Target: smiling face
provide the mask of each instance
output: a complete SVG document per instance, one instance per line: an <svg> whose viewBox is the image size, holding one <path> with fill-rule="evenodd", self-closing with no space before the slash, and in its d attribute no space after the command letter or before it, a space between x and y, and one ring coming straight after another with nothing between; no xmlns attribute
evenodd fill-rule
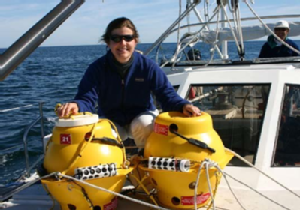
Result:
<svg viewBox="0 0 300 210"><path fill-rule="evenodd" d="M121 38L121 40L117 40L120 42L116 42L116 40L114 40L110 39L107 44L114 56L117 61L121 63L125 63L129 61L135 49L135 47L137 44L137 39L135 38L134 37L131 41L129 40L126 41L126 38ZM117 28L113 29L111 33L111 37L126 36L126 35L133 36L134 36L133 30L129 28L125 27L120 27L122 28Z"/></svg>
<svg viewBox="0 0 300 210"><path fill-rule="evenodd" d="M289 29L287 28L275 28L274 31L277 36L283 40L285 40L289 32Z"/></svg>

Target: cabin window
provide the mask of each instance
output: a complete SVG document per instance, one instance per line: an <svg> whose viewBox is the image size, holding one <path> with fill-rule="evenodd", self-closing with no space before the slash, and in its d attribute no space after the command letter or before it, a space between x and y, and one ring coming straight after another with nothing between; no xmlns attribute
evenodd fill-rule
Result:
<svg viewBox="0 0 300 210"><path fill-rule="evenodd" d="M193 105L198 106L201 110L210 114L212 118L214 128L223 142L224 146L234 151L255 165L255 160L257 151L266 107L270 88L270 84L253 84L215 85L197 85L195 84L190 86L189 90L185 98L194 104ZM237 158L233 158L229 164L235 166L245 166L247 165Z"/></svg>
<svg viewBox="0 0 300 210"><path fill-rule="evenodd" d="M300 123L300 86L298 85L286 84L284 91L284 97L282 105L279 130L278 131L278 135L277 140L275 146L275 151L272 166L283 167L300 167L300 137L299 133Z"/></svg>

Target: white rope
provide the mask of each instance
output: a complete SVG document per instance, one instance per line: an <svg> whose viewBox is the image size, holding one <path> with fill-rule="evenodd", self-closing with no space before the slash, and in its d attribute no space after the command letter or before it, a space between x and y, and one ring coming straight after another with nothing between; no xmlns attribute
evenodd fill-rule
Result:
<svg viewBox="0 0 300 210"><path fill-rule="evenodd" d="M128 196L122 195L124 194L117 193L113 191L100 187L97 186L81 180L79 180L71 176L65 175L63 175L59 173L57 175L71 180L79 182L83 184L94 188L105 192L110 193L116 196L121 197L125 199L129 200L133 202L147 206L152 208L164 210L169 210L171 209L164 208L159 206L153 205L149 203L132 198Z"/></svg>
<svg viewBox="0 0 300 210"><path fill-rule="evenodd" d="M239 51L240 51L240 47L238 43L238 41L235 34L230 22L225 8L223 4L223 2L221 2L221 6L222 8L227 21L230 28L233 36L234 38L234 40Z"/></svg>
<svg viewBox="0 0 300 210"><path fill-rule="evenodd" d="M201 17L201 12L197 10L196 6L194 9L193 7L193 10L200 23L204 22L203 21ZM219 46L216 47L218 54L219 54L222 59L223 57L223 55L221 51L220 50ZM206 25L205 30L209 30L207 26Z"/></svg>
<svg viewBox="0 0 300 210"><path fill-rule="evenodd" d="M300 51L296 49L289 45L275 34L262 20L253 9L249 4L247 0L243 0L248 7L254 15L269 32L278 40L279 40L279 42L291 50L299 54L300 56Z"/></svg>
<svg viewBox="0 0 300 210"><path fill-rule="evenodd" d="M215 50L218 42L219 26L219 22L220 7L219 9L220 5L217 6L218 9L217 9L219 12L217 14L217 20L216 35L215 40L213 44L213 47L211 49L211 57L208 63L204 65L206 66L204 67L206 67L213 61L214 57Z"/></svg>
<svg viewBox="0 0 300 210"><path fill-rule="evenodd" d="M192 37L190 41L189 41L179 50L178 54L182 52L189 44L193 42L196 37L197 39L197 35L207 26L208 26L208 25L215 16L217 13L218 11L219 13L219 9L217 9L214 13L212 17L210 18L208 22L201 27L201 29L196 32L195 33ZM166 61L160 66L161 68L165 66L169 61Z"/></svg>
<svg viewBox="0 0 300 210"><path fill-rule="evenodd" d="M209 171L208 173L209 168L214 167L214 163L213 162L209 162L209 160L208 160L205 165L206 165L206 176L209 189L209 190L211 197L211 201L213 208L213 210L215 210L215 205L214 198L212 190L211 185L209 178Z"/></svg>
<svg viewBox="0 0 300 210"><path fill-rule="evenodd" d="M182 47L178 53L182 52L189 44L193 42L196 37L204 28L204 27L208 25L218 12L219 10L218 8L214 13L213 15L206 24L203 25L200 30L198 30L195 34L191 39L191 40L187 42L184 46L185 47ZM162 65L161 67L163 67Z"/></svg>
<svg viewBox="0 0 300 210"><path fill-rule="evenodd" d="M197 210L197 197L198 191L197 193L199 181L202 169L205 164L205 161L203 161L199 167L197 176L195 185L194 194L194 206L195 210Z"/></svg>
<svg viewBox="0 0 300 210"><path fill-rule="evenodd" d="M33 104L28 105L19 107L17 107L9 109L0 110L0 112L9 112L10 111L19 109L33 106Z"/></svg>
<svg viewBox="0 0 300 210"><path fill-rule="evenodd" d="M227 176L252 190L264 198L277 205L287 210L292 210L275 201L256 190L250 186L240 181L228 174L222 171L222 170L218 165L218 164L208 159L205 159L201 164L199 167L195 185L194 196L194 204L195 210L197 210L197 197L198 191L197 193L200 178L202 169L205 165L206 173L206 177L209 190L211 198L211 203L213 207L213 209L215 209L214 200L214 196L212 191L211 184L209 178L209 172L208 170L213 167L215 167L224 177L231 192L235 198L236 200L243 209L246 210L242 205L241 203L233 191L226 177ZM71 176L61 174L60 172L54 172L50 174L36 179L27 183L20 188L24 189L41 180L52 176L61 177L78 182L82 183L83 184L105 192L110 193L116 196L129 200L133 202L153 208L158 209L167 210L171 210L166 208L165 208L148 203L137 199L132 198L116 192L100 187L81 180L79 180ZM252 167L256 169L252 164L234 152L226 148L225 149L231 152L237 157ZM264 174L264 173L260 171L260 172Z"/></svg>
<svg viewBox="0 0 300 210"><path fill-rule="evenodd" d="M174 68L175 64L177 61L178 52L180 48L180 23L181 21L178 22L177 38L177 43L176 50L174 58L174 62L173 62L171 70ZM179 0L179 17L181 13L181 6L182 8L181 1L181 0ZM188 12L187 15L189 14Z"/></svg>
<svg viewBox="0 0 300 210"><path fill-rule="evenodd" d="M212 190L210 181L209 176L208 170L213 167L217 168L217 170L223 174L223 173L219 166L214 162L209 159L205 159L200 165L198 169L198 171L195 185L194 194L194 206L195 210L197 210L197 202L198 186L201 174L202 169L205 164L206 173L206 177L209 190L211 197L211 202L213 206L213 210L215 210L214 199L213 193Z"/></svg>

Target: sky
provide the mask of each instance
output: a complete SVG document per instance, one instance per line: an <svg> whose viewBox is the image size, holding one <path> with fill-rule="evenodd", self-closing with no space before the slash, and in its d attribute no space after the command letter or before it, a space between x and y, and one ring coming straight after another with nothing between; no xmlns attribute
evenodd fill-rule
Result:
<svg viewBox="0 0 300 210"><path fill-rule="evenodd" d="M180 0L86 0L86 2L49 37L43 42L42 46L64 46L87 45L99 44L99 39L104 32L107 25L110 21L118 17L124 16L131 19L139 31L141 43L153 43L175 20L178 17ZM60 0L0 0L0 48L7 48L12 44L37 22L60 2ZM270 15L299 14L300 6L300 0L254 0L253 6L250 0L248 1L258 15ZM242 1L240 1L241 17L253 17L253 14ZM210 0L209 10L213 10L216 5L216 0ZM176 33L167 39L166 42L176 42ZM245 21L243 25L259 24L259 21ZM190 15L190 22L196 22L196 16ZM203 0L198 10L203 14ZM289 21L300 21L300 17L296 19L286 19ZM182 1L182 12L184 9L185 1ZM276 20L268 20L268 22L276 22ZM292 39L300 39L300 37L296 37Z"/></svg>

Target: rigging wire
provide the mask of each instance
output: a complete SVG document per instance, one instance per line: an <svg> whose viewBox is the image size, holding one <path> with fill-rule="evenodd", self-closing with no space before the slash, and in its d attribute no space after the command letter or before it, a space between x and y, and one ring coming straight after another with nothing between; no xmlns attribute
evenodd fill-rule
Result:
<svg viewBox="0 0 300 210"><path fill-rule="evenodd" d="M244 158L240 156L240 155L233 151L227 148L224 149L234 154L234 156L238 158L248 165L250 166L268 178L286 190L300 199L300 195L299 195L282 184L280 183L276 180L265 173L256 167L251 163Z"/></svg>
<svg viewBox="0 0 300 210"><path fill-rule="evenodd" d="M233 27L232 27L227 14L225 7L223 4L223 2L220 3L220 4L222 8L227 21L230 28L233 36L234 38L235 43L238 49L238 51L241 51L236 35L235 35Z"/></svg>
<svg viewBox="0 0 300 210"><path fill-rule="evenodd" d="M270 33L282 44L294 52L298 53L300 56L300 51L294 48L288 44L276 35L262 20L250 5L247 0L243 0L246 5L247 5L250 10L254 15L261 23L269 32Z"/></svg>
<svg viewBox="0 0 300 210"><path fill-rule="evenodd" d="M208 63L204 65L207 66L213 61L214 57L215 50L218 42L219 28L219 21L220 11L219 9L220 5L217 6L217 7L219 11L217 14L217 20L216 35L215 40L213 44L213 47L211 49L211 57Z"/></svg>
<svg viewBox="0 0 300 210"><path fill-rule="evenodd" d="M240 7L237 7L237 32L239 36L240 40L240 44L241 52L239 52L241 59L242 61L244 58L245 52L244 43L242 31L241 20L240 11Z"/></svg>
<svg viewBox="0 0 300 210"><path fill-rule="evenodd" d="M209 14L208 8L208 4L209 4L208 0L205 0L204 5L204 12L205 20L207 23L209 19L209 15L208 12ZM207 25L208 30L210 30L209 25Z"/></svg>
<svg viewBox="0 0 300 210"><path fill-rule="evenodd" d="M211 16L209 20L202 26L200 30L197 31L193 36L190 41L187 42L184 46L185 47L182 47L178 53L180 53L190 44L196 39L198 39L197 36L205 27L206 26L208 25L215 16L219 10L217 8L214 12L213 16ZM163 67L169 62L167 61L160 66L161 67Z"/></svg>
<svg viewBox="0 0 300 210"><path fill-rule="evenodd" d="M20 110L18 109L26 108L34 106L34 104L31 104L23 106L13 108L0 110L0 112L7 112L15 110Z"/></svg>
<svg viewBox="0 0 300 210"><path fill-rule="evenodd" d="M178 22L177 38L177 42L176 51L174 57L174 61L172 65L171 70L173 70L176 62L177 60L178 52L180 48L180 23L181 21ZM182 2L183 1L179 0L179 17L181 13ZM185 9L188 10L188 7ZM188 11L187 16L189 13Z"/></svg>

